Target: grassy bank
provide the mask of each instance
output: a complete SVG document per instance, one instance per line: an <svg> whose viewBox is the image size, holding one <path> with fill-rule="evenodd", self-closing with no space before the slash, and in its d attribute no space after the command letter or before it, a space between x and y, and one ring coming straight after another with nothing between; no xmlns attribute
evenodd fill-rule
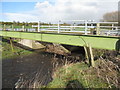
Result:
<svg viewBox="0 0 120 90"><path fill-rule="evenodd" d="M61 67L57 67L53 73L53 81L51 83L50 82L46 88L120 88L120 57L120 53L119 53L115 51L101 50L97 49L93 49L93 51L95 62L95 67L90 67L85 62L71 63L67 63Z"/></svg>
<svg viewBox="0 0 120 90"><path fill-rule="evenodd" d="M112 62L101 60L97 60L96 62L95 60L96 66L96 67L92 68L94 67L87 67L89 66L84 63L84 62L72 64L67 64L62 67L57 69L53 74L53 80L51 83L50 82L46 88L118 88L119 86L118 82L120 73L113 69L114 68L116 67L112 64L109 64Z"/></svg>
<svg viewBox="0 0 120 90"><path fill-rule="evenodd" d="M0 41L2 44L1 48L2 46L1 50L2 48L1 52L2 50L2 59L11 58L13 58L23 55L31 54L32 52L21 48L16 46L13 44L12 43L12 48L10 42L8 38L4 38L6 39L2 39L2 41ZM12 49L13 46L13 51Z"/></svg>

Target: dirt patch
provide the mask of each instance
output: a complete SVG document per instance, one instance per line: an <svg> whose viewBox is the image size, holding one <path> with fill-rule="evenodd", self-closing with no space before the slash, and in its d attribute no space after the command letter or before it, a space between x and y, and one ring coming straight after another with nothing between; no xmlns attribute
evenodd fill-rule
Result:
<svg viewBox="0 0 120 90"><path fill-rule="evenodd" d="M48 80L43 80L45 81L40 84L45 85L52 80L51 75L52 71L51 56L52 55L42 54L32 54L27 56L21 57L19 57L15 59L7 59L2 61L2 84L3 82L2 87L5 88L13 88L15 87L15 83L18 82L20 83L24 81L23 80L27 82L24 83L24 87L28 87L30 85L32 86L34 84L34 80L39 77L40 78L36 80L42 81L43 79L44 78ZM39 72L38 76L36 78L36 73L37 73ZM43 77L46 76L47 78Z"/></svg>
<svg viewBox="0 0 120 90"><path fill-rule="evenodd" d="M69 51L59 44L49 44L47 45L46 46L46 52L54 53L62 55L69 55L71 53Z"/></svg>

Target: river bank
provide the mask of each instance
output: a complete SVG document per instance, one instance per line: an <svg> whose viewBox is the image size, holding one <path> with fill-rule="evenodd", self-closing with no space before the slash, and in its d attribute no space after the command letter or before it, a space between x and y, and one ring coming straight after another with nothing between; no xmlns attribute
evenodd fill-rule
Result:
<svg viewBox="0 0 120 90"><path fill-rule="evenodd" d="M1 47L2 51L2 61L4 59L11 58L15 58L19 56L24 56L32 53L32 51L26 50L17 46L16 47L13 43L11 46L9 38L2 38L2 41L1 40L0 42L2 42L2 46L1 45L2 49Z"/></svg>
<svg viewBox="0 0 120 90"><path fill-rule="evenodd" d="M3 67L2 76L3 88L51 88L120 88L120 62L120 54L117 52L113 51L103 50L93 49L94 57L96 66L94 67L89 67L89 65L85 62L85 58L80 58L78 59L71 56L67 56L49 53L43 52L35 52L26 50L16 46L13 46L16 53L12 53L11 47L8 41L3 41L3 45L2 55L3 53L2 66Z"/></svg>

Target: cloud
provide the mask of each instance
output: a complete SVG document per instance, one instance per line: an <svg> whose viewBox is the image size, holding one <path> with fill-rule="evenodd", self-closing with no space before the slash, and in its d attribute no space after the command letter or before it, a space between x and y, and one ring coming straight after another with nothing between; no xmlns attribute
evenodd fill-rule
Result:
<svg viewBox="0 0 120 90"><path fill-rule="evenodd" d="M117 1L119 0L115 0L114 2L111 0L106 0L106 2L105 2L98 0L92 0L92 2L91 2L88 0L81 1L79 0L57 0L53 2L55 3L51 3L51 0L47 1L39 2L38 1L34 7L34 10L33 11L29 11L25 13L26 12L22 13L4 13L5 18L6 18L11 21L15 20L16 21L41 21L52 22L52 21L54 22L60 20L79 20L77 19L82 20L80 19L89 20L87 19L95 20L99 20L101 19L103 14L107 12L113 11L117 10Z"/></svg>
<svg viewBox="0 0 120 90"><path fill-rule="evenodd" d="M40 3L38 2L35 7L38 11L40 14L40 15L44 16L41 18L46 21L52 21L64 19L92 19L95 17L92 15L95 15L97 10L97 9L94 5L90 5L95 3L93 2L89 5L84 2L80 2L79 0L68 0L60 1L62 0L57 0L55 4L51 5L53 4L51 4L47 1L46 1L42 3ZM87 14L88 12L89 14L89 15Z"/></svg>
<svg viewBox="0 0 120 90"><path fill-rule="evenodd" d="M36 3L35 8L44 8L51 7L51 5L48 1L44 1L44 2L41 3L41 2Z"/></svg>

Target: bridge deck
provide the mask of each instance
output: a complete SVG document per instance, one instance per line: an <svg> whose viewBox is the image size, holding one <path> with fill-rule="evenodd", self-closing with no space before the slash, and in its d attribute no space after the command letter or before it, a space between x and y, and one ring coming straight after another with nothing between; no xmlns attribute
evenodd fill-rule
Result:
<svg viewBox="0 0 120 90"><path fill-rule="evenodd" d="M120 50L120 37L116 37L104 36L100 36L88 35L84 35L70 34L50 33L46 33L30 32L26 32L10 31L0 31L0 36L12 37L17 38L28 39L41 41L46 42L55 43L64 44L78 46L87 46L85 45L89 44L94 48L102 49L115 50Z"/></svg>

